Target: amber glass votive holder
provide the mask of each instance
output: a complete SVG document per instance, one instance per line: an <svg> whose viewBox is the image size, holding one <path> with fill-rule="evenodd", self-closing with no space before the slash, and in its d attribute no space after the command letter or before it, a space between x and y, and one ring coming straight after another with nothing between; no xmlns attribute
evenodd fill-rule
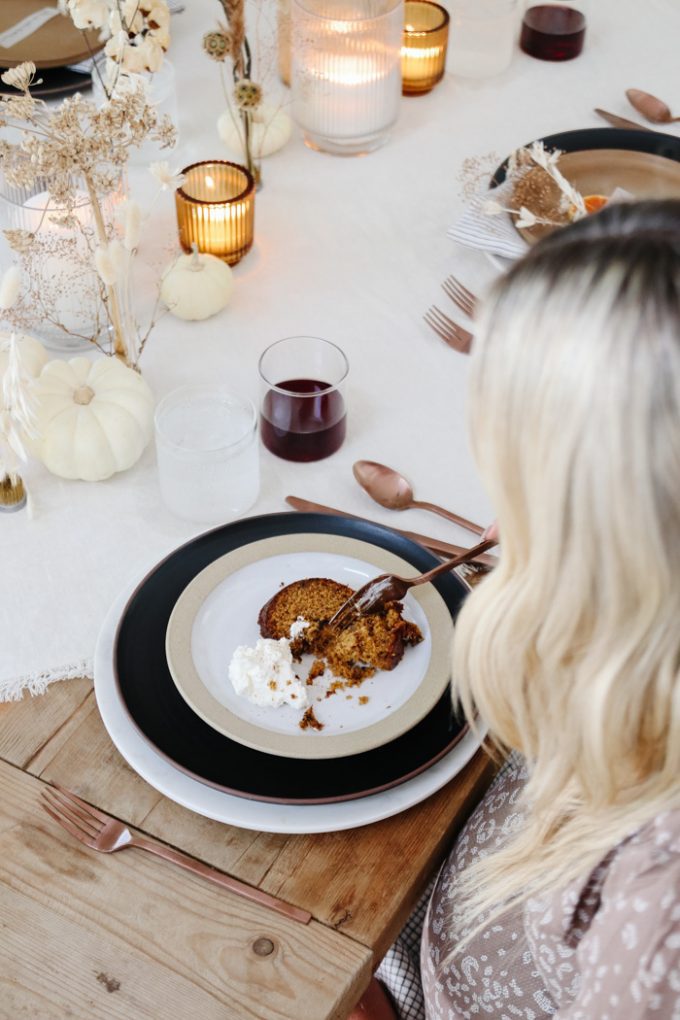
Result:
<svg viewBox="0 0 680 1020"><path fill-rule="evenodd" d="M228 161L203 161L188 166L182 172L185 177L183 184L175 192L180 244L185 252L190 253L194 243L200 252L210 253L232 265L238 263L253 245L255 184L252 176L246 168Z"/></svg>
<svg viewBox="0 0 680 1020"><path fill-rule="evenodd" d="M429 0L405 0L405 16L401 57L402 81L402 94L407 95L415 95L429 92L444 76L449 29L449 14L444 8Z"/></svg>

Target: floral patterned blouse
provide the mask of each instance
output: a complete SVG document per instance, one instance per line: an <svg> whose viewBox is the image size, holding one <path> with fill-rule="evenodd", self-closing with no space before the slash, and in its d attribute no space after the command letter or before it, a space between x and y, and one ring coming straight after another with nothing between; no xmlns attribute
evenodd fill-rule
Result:
<svg viewBox="0 0 680 1020"><path fill-rule="evenodd" d="M441 962L455 943L451 919L456 874L477 858L495 849L522 820L516 804L527 775L521 759L512 756L469 821L438 878L426 916L421 949L421 970L427 1020L537 1020L550 1015L562 1020L680 1020L680 810L665 812L613 849L586 879L574 882L562 892L533 899L477 935L454 961L442 968Z"/></svg>

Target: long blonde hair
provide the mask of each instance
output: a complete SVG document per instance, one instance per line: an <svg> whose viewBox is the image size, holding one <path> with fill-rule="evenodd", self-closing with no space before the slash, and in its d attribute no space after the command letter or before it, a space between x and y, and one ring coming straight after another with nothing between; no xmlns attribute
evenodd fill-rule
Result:
<svg viewBox="0 0 680 1020"><path fill-rule="evenodd" d="M467 932L459 947L484 923L540 892L554 891L593 868L611 848L666 807L680 805L680 201L614 207L550 237L516 265L494 289L478 328L471 364L470 422L474 455L498 516L502 549L498 568L470 596L457 622L454 652L454 689L470 717L475 705L500 747L518 749L527 759L530 777L523 795L525 822L500 850L468 869L459 880L456 917Z"/></svg>

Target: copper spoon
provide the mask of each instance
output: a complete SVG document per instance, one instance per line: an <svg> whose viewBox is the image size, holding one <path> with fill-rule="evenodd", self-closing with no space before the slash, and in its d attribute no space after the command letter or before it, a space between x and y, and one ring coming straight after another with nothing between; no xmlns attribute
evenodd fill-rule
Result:
<svg viewBox="0 0 680 1020"><path fill-rule="evenodd" d="M357 481L373 500L387 509L402 510L413 508L423 509L436 513L476 534L482 535L484 528L435 504L414 499L414 491L408 481L395 470L379 463L367 460L359 460L353 464L353 472Z"/></svg>
<svg viewBox="0 0 680 1020"><path fill-rule="evenodd" d="M680 122L680 117L674 117L668 105L660 99L648 93L638 89L628 89L625 94L632 106L650 122L660 124Z"/></svg>
<svg viewBox="0 0 680 1020"><path fill-rule="evenodd" d="M440 575L449 571L455 567L468 562L496 545L496 539L487 539L463 553L440 564L426 573L410 578L403 578L398 575L384 574L373 579L356 591L340 608L329 621L327 627L341 630L361 616L378 612L386 603L401 600L412 587L430 582Z"/></svg>

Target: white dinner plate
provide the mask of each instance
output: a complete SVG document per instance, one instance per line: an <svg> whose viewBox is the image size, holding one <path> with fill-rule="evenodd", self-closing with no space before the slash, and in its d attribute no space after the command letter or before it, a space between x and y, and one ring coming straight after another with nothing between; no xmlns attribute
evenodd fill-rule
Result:
<svg viewBox="0 0 680 1020"><path fill-rule="evenodd" d="M275 536L250 543L220 557L199 573L182 592L167 626L166 653L169 668L177 689L195 713L218 732L255 749L285 757L323 759L357 754L388 743L412 728L438 703L450 679L450 650L453 628L450 612L440 594L431 586L422 586L407 594L404 600L404 618L417 624L423 636L422 643L406 648L402 660L392 671L379 671L359 685L326 696L333 679L327 672L306 689L322 731L300 729L304 709L286 705L275 708L255 705L234 690L228 676L229 663L238 645L254 646L260 635L257 617L263 605L283 586L307 578L328 578L355 589L383 572L413 574L411 564L389 552L347 536L294 534ZM295 670L304 681L315 657L309 654Z"/></svg>
<svg viewBox="0 0 680 1020"><path fill-rule="evenodd" d="M468 732L449 753L428 769L410 780L380 793L339 803L296 805L273 803L233 796L197 781L175 767L144 739L133 724L119 694L113 667L114 642L117 625L128 601L138 582L126 587L112 605L100 631L94 657L94 681L97 704L105 727L112 741L128 764L149 784L173 801L203 816L239 827L261 831L297 834L339 831L369 824L394 815L424 800L442 787L467 765L481 745L483 734Z"/></svg>

